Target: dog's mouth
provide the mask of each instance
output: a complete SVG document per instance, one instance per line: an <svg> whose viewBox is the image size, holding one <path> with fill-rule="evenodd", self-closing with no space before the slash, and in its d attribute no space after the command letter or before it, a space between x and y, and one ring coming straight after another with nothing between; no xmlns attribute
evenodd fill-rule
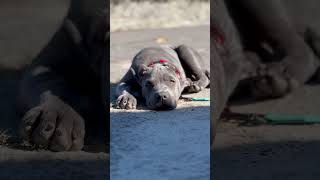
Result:
<svg viewBox="0 0 320 180"><path fill-rule="evenodd" d="M166 110L172 110L176 108L177 106L177 101L172 99L167 99L159 98L155 97L155 99L152 103L152 101L147 101L147 105L148 107L149 108L153 110L165 111Z"/></svg>
<svg viewBox="0 0 320 180"><path fill-rule="evenodd" d="M172 110L176 108L175 106L174 106L165 105L161 106L154 110L164 111L168 110Z"/></svg>
<svg viewBox="0 0 320 180"><path fill-rule="evenodd" d="M162 106L159 106L151 108L151 109L155 110L162 111L174 110L176 107L177 106L164 105L160 105Z"/></svg>

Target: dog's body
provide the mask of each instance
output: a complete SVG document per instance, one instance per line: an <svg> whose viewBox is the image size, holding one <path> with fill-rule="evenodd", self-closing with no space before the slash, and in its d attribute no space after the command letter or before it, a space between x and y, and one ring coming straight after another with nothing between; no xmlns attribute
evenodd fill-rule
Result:
<svg viewBox="0 0 320 180"><path fill-rule="evenodd" d="M108 124L105 111L107 111L106 103L107 97L107 71L108 73L107 64L109 56L108 30L109 32L108 23L109 19L107 2L103 0L75 0L71 2L69 11L64 22L48 44L40 53L26 71L21 82L18 99L21 112L23 115L20 132L24 138L37 145L43 145L54 151L77 150L81 150L84 144L85 133L89 126L97 123L97 127L103 127L100 132L98 128L93 131L108 134L106 129Z"/></svg>
<svg viewBox="0 0 320 180"><path fill-rule="evenodd" d="M213 142L215 135L217 122L229 98L241 81L247 80L251 95L259 99L264 98L269 98L282 97L308 81L317 71L319 67L318 55L320 38L314 31L306 26L297 28L301 31L298 32L292 21L287 14L283 5L280 1L274 0L260 0L262 1L248 0L237 1L229 0L214 0L212 5L211 16L211 37L213 40L211 44L211 61L213 69L213 82L212 95L213 99L212 140Z"/></svg>
<svg viewBox="0 0 320 180"><path fill-rule="evenodd" d="M162 109L172 109L176 108L178 100L182 92L198 92L208 86L210 81L209 78L210 70L209 68L205 69L205 63L197 52L191 48L184 45L181 45L176 48L161 46L163 47L152 47L141 50L133 59L130 69L122 79L117 87L116 94L118 96L117 101L117 107L124 109L132 109L136 108L137 102L136 98L142 96L145 101L148 108L157 110Z"/></svg>

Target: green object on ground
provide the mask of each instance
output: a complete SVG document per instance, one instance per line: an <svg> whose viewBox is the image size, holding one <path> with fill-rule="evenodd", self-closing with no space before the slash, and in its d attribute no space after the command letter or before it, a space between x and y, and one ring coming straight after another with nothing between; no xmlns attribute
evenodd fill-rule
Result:
<svg viewBox="0 0 320 180"><path fill-rule="evenodd" d="M224 112L223 116L229 119L233 119L245 121L252 121L265 123L269 124L280 125L285 125L304 124L320 124L320 116L315 115L295 114L275 113L260 114L254 113L242 113L228 112Z"/></svg>
<svg viewBox="0 0 320 180"><path fill-rule="evenodd" d="M192 101L210 101L210 98L191 98Z"/></svg>
<svg viewBox="0 0 320 180"><path fill-rule="evenodd" d="M264 114L264 119L268 122L274 124L312 124L319 123L320 125L320 116L311 115L295 114L287 114L269 113L265 115Z"/></svg>
<svg viewBox="0 0 320 180"><path fill-rule="evenodd" d="M203 97L199 98L193 97L195 98L189 97L181 97L181 99L188 101L210 101L210 98L207 98Z"/></svg>

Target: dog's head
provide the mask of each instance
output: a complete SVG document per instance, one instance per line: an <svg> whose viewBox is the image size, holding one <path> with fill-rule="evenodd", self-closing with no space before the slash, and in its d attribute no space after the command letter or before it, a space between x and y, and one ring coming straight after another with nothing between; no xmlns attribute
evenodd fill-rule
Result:
<svg viewBox="0 0 320 180"><path fill-rule="evenodd" d="M140 65L138 76L138 81L141 87L142 95L146 102L147 107L151 109L158 110L168 110L176 108L178 100L185 85L185 81L181 77L179 70L173 65L169 63L162 59L163 62L158 62L147 65Z"/></svg>

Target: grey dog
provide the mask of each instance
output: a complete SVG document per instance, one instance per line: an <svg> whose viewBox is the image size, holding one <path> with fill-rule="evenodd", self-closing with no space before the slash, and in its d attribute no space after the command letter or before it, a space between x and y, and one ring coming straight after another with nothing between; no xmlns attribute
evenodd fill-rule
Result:
<svg viewBox="0 0 320 180"><path fill-rule="evenodd" d="M142 97L145 101L146 106L150 109L159 110L168 110L176 108L178 99L180 98L181 94L185 92L190 93L198 92L210 85L210 67L205 65L206 62L202 59L198 52L192 48L185 45L181 45L177 47L164 46L154 47L149 47L142 50L133 58L132 64L129 70L122 79L116 89L117 101L117 107L123 109L135 109L137 105L137 98Z"/></svg>

